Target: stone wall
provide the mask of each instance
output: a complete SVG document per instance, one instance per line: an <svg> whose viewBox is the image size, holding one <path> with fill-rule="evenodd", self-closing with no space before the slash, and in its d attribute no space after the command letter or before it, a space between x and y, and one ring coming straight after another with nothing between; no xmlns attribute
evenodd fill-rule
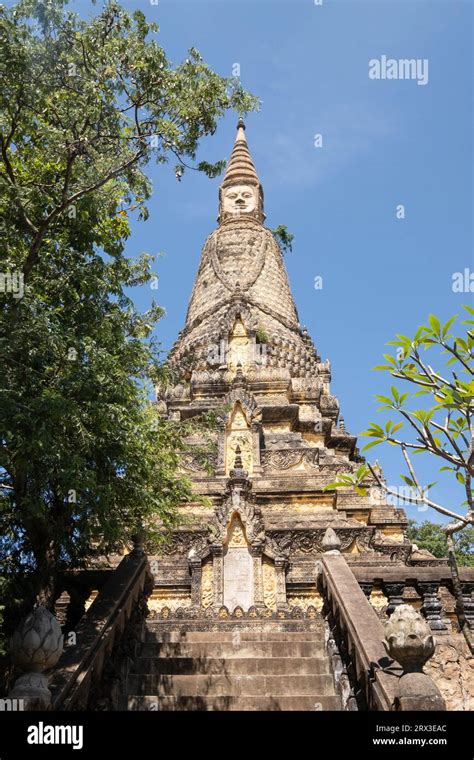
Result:
<svg viewBox="0 0 474 760"><path fill-rule="evenodd" d="M474 710L474 658L470 653L464 638L460 633L436 637L437 644L434 656L427 664L424 669L426 673L432 677L443 695L448 710Z"/></svg>

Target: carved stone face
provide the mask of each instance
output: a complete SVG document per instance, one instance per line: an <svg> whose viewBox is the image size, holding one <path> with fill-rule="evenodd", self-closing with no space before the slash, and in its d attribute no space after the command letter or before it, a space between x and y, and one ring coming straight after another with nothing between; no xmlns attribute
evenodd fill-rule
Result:
<svg viewBox="0 0 474 760"><path fill-rule="evenodd" d="M223 210L225 214L229 214L237 216L243 213L249 213L255 210L257 203L257 189L249 185L234 185L225 189L223 195Z"/></svg>

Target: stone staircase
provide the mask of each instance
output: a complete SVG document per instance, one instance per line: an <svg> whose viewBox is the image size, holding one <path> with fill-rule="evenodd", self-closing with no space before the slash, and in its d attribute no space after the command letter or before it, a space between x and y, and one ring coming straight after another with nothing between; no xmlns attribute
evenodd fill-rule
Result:
<svg viewBox="0 0 474 760"><path fill-rule="evenodd" d="M329 661L324 644L324 630L320 621L259 621L260 625L243 624L231 621L212 623L194 620L187 622L148 622L143 640L128 676L125 708L129 710L188 711L288 711L341 710L341 701L336 691Z"/></svg>

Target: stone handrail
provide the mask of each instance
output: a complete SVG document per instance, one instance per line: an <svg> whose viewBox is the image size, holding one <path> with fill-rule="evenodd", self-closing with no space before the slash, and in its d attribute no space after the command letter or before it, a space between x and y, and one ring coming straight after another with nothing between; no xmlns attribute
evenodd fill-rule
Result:
<svg viewBox="0 0 474 760"><path fill-rule="evenodd" d="M352 565L351 569L356 578L360 582L379 581L394 582L403 582L408 585L408 581L421 582L437 582L441 585L451 585L452 578L449 566L429 566L431 567L399 565L379 566ZM467 567L461 566L459 569L460 580L467 583L471 582L474 583L474 567Z"/></svg>
<svg viewBox="0 0 474 760"><path fill-rule="evenodd" d="M428 621L432 630L437 634L448 633L452 625L456 628L463 618L468 628L474 629L474 600L471 595L474 588L474 568L461 566L458 570L459 574L461 599L457 600L454 591L452 575L449 566L390 566L374 567L353 565L351 568L365 595L369 598L374 588L379 587L387 598L387 614L391 615L398 605L403 604L405 587L413 587L421 599L421 612ZM439 593L441 588L445 588L453 599L455 606L450 606L445 596ZM456 621L456 612L461 601L463 608ZM404 597L408 603L412 603L412 599Z"/></svg>
<svg viewBox="0 0 474 760"><path fill-rule="evenodd" d="M112 573L94 601L81 620L76 630L76 643L66 648L53 672L49 686L51 693L51 710L70 710L87 708L92 682L101 678L105 660L119 640L135 608L152 577L147 558L141 548L136 548L124 558Z"/></svg>
<svg viewBox="0 0 474 760"><path fill-rule="evenodd" d="M403 672L401 667L394 661L389 658L383 645L385 635L382 623L362 591L356 578L342 555L327 553L322 558L319 578L325 600L331 614L336 624L338 632L342 638L353 667L353 676L362 695L366 706L369 710L389 711L395 709L399 679Z"/></svg>

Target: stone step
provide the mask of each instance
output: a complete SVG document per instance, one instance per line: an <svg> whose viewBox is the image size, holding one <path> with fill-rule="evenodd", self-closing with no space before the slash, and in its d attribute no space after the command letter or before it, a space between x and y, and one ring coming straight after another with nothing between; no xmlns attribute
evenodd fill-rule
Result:
<svg viewBox="0 0 474 760"><path fill-rule="evenodd" d="M190 675L194 674L259 675L309 675L313 674L330 675L329 662L326 657L308 657L304 658L292 657L251 657L229 658L207 657L202 658L188 657L164 657L137 657L131 673L148 675L161 674L173 674Z"/></svg>
<svg viewBox="0 0 474 760"><path fill-rule="evenodd" d="M218 697L200 696L196 697L184 696L179 697L171 696L160 697L131 695L128 699L128 710L143 711L294 711L341 711L339 696L310 696L306 695L282 696L256 696L236 697L228 696Z"/></svg>
<svg viewBox="0 0 474 760"><path fill-rule="evenodd" d="M312 695L329 696L334 695L334 687L332 675L234 675L230 677L226 675L213 674L207 675L143 675L131 674L128 678L128 694L154 694L162 696L262 696L283 695L287 696L302 695Z"/></svg>
<svg viewBox="0 0 474 760"><path fill-rule="evenodd" d="M321 638L321 635L314 631L285 631L280 628L278 630L258 631L239 630L229 631L184 631L176 630L168 631L157 629L151 631L148 625L146 633L146 642L164 642L177 643L185 641L189 643L202 642L210 644L243 641L265 642L269 641L280 642L291 642L302 641L313 642Z"/></svg>
<svg viewBox="0 0 474 760"><path fill-rule="evenodd" d="M325 655L324 643L320 640L306 641L245 641L235 645L230 641L216 643L210 642L196 642L188 643L186 637L182 643L168 643L146 642L141 645L140 655L144 657L177 657L206 658L210 656L218 658L279 657L299 658L320 657Z"/></svg>

